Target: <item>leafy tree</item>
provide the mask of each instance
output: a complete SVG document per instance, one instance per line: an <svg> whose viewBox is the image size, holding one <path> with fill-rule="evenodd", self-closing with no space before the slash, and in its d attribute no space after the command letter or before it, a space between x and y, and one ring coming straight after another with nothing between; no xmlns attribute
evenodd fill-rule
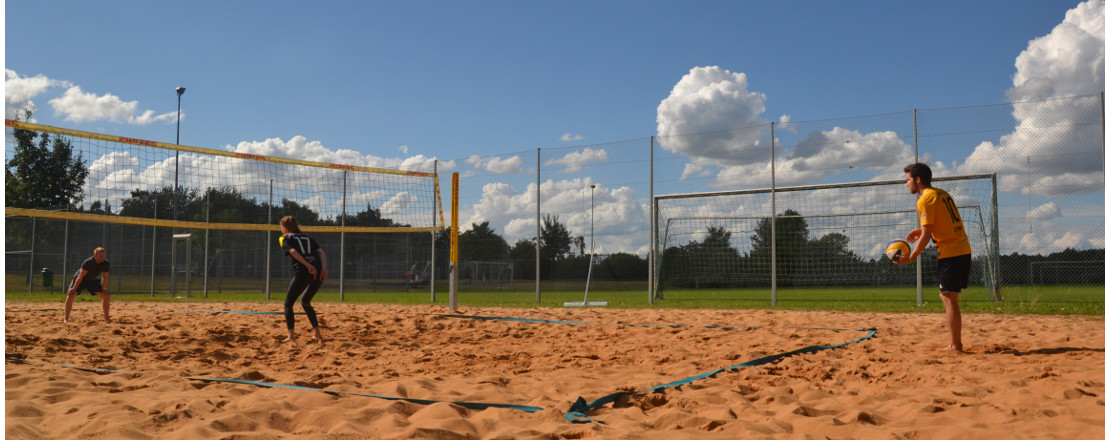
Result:
<svg viewBox="0 0 1110 440"><path fill-rule="evenodd" d="M786 210L782 215L775 218L776 257L777 278L780 285L789 285L798 279L801 270L807 262L796 257L808 254L809 234L807 221L794 210ZM755 233L751 238L753 248L749 256L753 259L752 265L762 272L770 273L771 246L772 242L771 225L771 219L765 218L758 222Z"/></svg>
<svg viewBox="0 0 1110 440"><path fill-rule="evenodd" d="M535 279L535 266L536 250L534 240L524 239L520 239L509 249L509 256L513 263L514 271L513 275L517 279L527 280L528 279Z"/></svg>
<svg viewBox="0 0 1110 440"><path fill-rule="evenodd" d="M596 266L594 273L594 279L598 280L615 281L646 281L648 277L648 263L645 259L633 254L623 253L616 253L607 257Z"/></svg>
<svg viewBox="0 0 1110 440"><path fill-rule="evenodd" d="M701 241L692 241L686 244L665 249L661 271L663 278L669 285L679 287L692 287L729 286L736 285L739 279L738 270L741 260L740 252L731 245L731 233L722 227L709 227L705 236Z"/></svg>
<svg viewBox="0 0 1110 440"><path fill-rule="evenodd" d="M52 137L48 134L19 129L15 129L13 134L16 140L16 144L12 157L6 162L5 175L5 194L7 206L23 208L59 209L78 204L84 199L82 190L89 172L80 154L75 157L71 140L60 136ZM30 119L32 113L28 110L25 114L25 119Z"/></svg>
<svg viewBox="0 0 1110 440"><path fill-rule="evenodd" d="M503 260L508 253L510 248L506 241L491 228L488 221L478 224L472 224L472 229L459 234L459 259L470 261L496 261Z"/></svg>
<svg viewBox="0 0 1110 440"><path fill-rule="evenodd" d="M286 216L292 216L297 219L299 224L308 225L316 225L320 224L319 214L309 208L289 199L282 199L280 207L275 207L273 214L273 222L277 222L282 218ZM349 216L347 226L352 226Z"/></svg>
<svg viewBox="0 0 1110 440"><path fill-rule="evenodd" d="M549 279L554 275L559 262L568 258L571 253L571 246L573 241L566 227L559 220L557 215L548 215L544 217L540 233L541 245L540 253L541 265L541 272L545 274L544 278Z"/></svg>
<svg viewBox="0 0 1110 440"><path fill-rule="evenodd" d="M131 191L131 198L122 201L119 215L125 216L147 218L170 219L174 218L173 200L174 188L170 186L166 186L153 190L147 190L135 189ZM179 203L179 218L203 221L204 217L202 212L204 201L199 195L198 190L194 188L178 187L177 203ZM216 217L211 220L216 222Z"/></svg>

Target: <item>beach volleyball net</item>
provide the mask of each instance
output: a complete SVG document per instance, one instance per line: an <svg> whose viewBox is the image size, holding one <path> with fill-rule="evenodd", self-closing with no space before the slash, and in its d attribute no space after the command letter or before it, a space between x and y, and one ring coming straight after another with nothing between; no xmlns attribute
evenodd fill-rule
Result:
<svg viewBox="0 0 1110 440"><path fill-rule="evenodd" d="M806 299L806 295L820 295L821 290L868 294L917 285L919 279L926 285L935 286L936 248L931 245L918 260L922 266L921 277L913 264L901 266L891 263L884 254L889 241L904 238L909 231L919 227L915 206L916 196L909 194L902 180L655 196L657 238L653 250L656 256L654 298L662 298L666 290L725 291L748 289L766 292L769 288L774 302L780 289L790 289L789 298ZM1000 299L996 184L993 175L934 178L934 186L947 190L955 200L972 248L973 262L970 285L982 287L987 300ZM767 214L776 211L774 220Z"/></svg>
<svg viewBox="0 0 1110 440"><path fill-rule="evenodd" d="M181 289L269 290L269 278L288 276L288 265L277 250L278 220L289 214L328 251L330 276L342 286L388 287L406 285L404 273L416 261L432 260L434 235L445 227L437 173L317 162L241 152L231 146L223 150L185 146L6 120L7 185L5 215L7 273L34 278L42 268L61 273L63 278L98 246L108 247L113 286L125 291L175 292ZM65 175L68 186L54 183L43 170L57 169L68 161L69 169L52 176ZM136 277L149 279L149 283L137 282Z"/></svg>

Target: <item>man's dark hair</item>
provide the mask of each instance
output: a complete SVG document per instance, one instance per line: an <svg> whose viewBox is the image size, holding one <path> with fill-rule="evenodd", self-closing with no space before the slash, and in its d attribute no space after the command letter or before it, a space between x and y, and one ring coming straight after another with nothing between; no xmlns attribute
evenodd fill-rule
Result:
<svg viewBox="0 0 1110 440"><path fill-rule="evenodd" d="M915 163L905 167L903 172L909 173L910 178L919 178L922 184L927 187L931 187L932 171L926 164L920 163Z"/></svg>

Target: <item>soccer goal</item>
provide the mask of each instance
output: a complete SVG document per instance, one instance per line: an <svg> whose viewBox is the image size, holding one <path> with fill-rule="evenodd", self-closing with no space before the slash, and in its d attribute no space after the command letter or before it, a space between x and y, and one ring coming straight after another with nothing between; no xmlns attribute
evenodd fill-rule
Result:
<svg viewBox="0 0 1110 440"><path fill-rule="evenodd" d="M178 280L202 279L205 296L210 291L271 292L271 278L278 280L281 291L292 271L277 247L278 221L287 214L297 218L303 231L313 236L327 252L332 286L338 286L341 300L346 287L360 288L385 283L404 285L403 275L411 261L435 261L434 233L445 229L437 173L326 163L164 143L6 120L6 151L8 158L35 156L39 144L48 139L81 166L74 181L77 190L55 198L6 198L6 250L35 249L35 255L8 254L9 271L15 262L21 272L48 266L64 277L96 246L106 246L112 266L110 282L120 283L118 293L149 289L151 295L179 291ZM35 174L17 169L14 178L32 181Z"/></svg>
<svg viewBox="0 0 1110 440"><path fill-rule="evenodd" d="M931 284L935 276L936 256L934 246L919 260L919 270L892 264L884 255L886 244L918 227L914 204L917 196L908 193L902 180L897 180L655 196L652 290L653 299L663 299L665 290L723 291L740 289L769 290L771 305L777 305L780 288L803 292L807 289L835 288L850 291L881 291L892 286L917 286L920 305L922 279ZM973 252L972 285L982 285L990 301L999 299L997 202L995 175L977 175L934 178L934 186L948 190L956 200Z"/></svg>

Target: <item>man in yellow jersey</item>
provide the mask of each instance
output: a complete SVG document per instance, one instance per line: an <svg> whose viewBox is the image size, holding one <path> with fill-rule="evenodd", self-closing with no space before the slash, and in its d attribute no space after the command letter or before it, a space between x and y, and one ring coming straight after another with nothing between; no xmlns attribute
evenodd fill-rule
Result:
<svg viewBox="0 0 1110 440"><path fill-rule="evenodd" d="M950 195L943 190L931 187L932 171L926 164L916 163L905 167L906 185L912 194L918 194L917 208L921 227L908 233L905 239L910 243L916 243L912 253L907 257L897 259L896 264L910 264L927 248L930 237L935 244L938 252L937 273L940 290L940 295L945 307L951 341L943 350L962 352L961 327L962 323L958 300L959 294L963 288L967 287L971 263L971 249L956 204Z"/></svg>

